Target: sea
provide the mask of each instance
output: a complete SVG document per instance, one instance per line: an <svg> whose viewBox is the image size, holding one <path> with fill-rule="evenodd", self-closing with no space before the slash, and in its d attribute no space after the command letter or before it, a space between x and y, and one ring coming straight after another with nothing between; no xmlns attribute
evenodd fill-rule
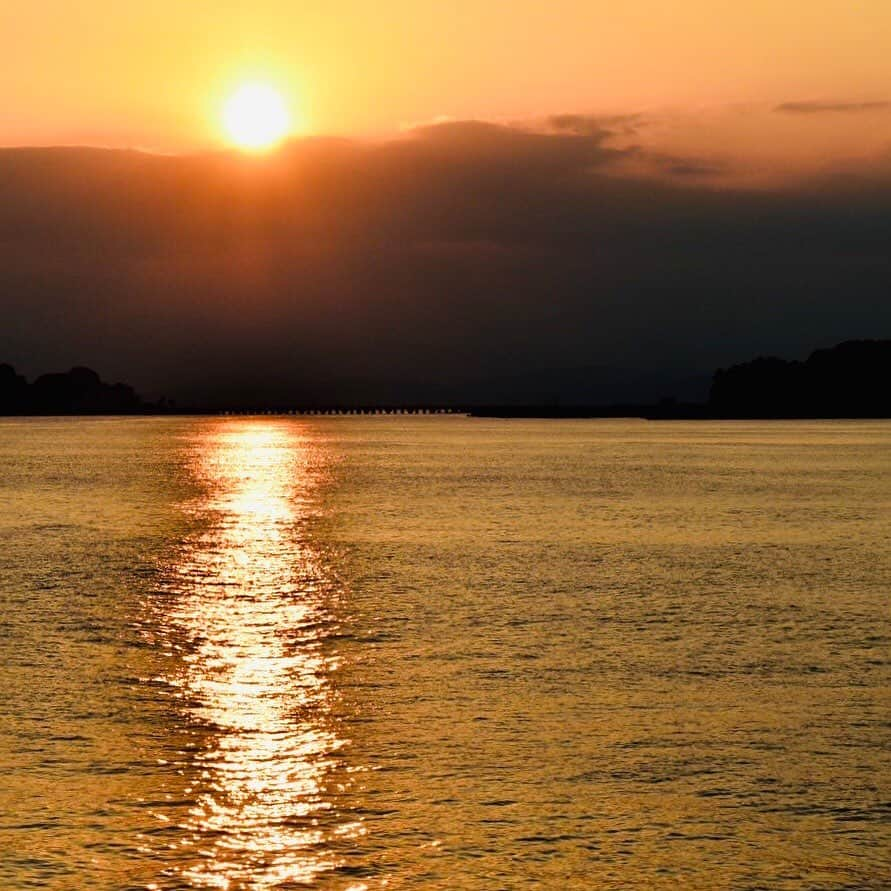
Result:
<svg viewBox="0 0 891 891"><path fill-rule="evenodd" d="M489 420L455 416L258 417L7 419L0 421L0 889L467 889L789 889L891 889L891 422L651 422L632 420Z"/></svg>

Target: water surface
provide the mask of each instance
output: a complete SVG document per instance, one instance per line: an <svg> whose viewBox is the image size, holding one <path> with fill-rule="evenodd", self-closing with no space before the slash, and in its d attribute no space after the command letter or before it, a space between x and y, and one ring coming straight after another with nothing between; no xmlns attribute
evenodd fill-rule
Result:
<svg viewBox="0 0 891 891"><path fill-rule="evenodd" d="M324 888L877 889L891 886L891 544L891 423L662 423L627 421L492 421L450 418L34 419L0 421L0 888Z"/></svg>

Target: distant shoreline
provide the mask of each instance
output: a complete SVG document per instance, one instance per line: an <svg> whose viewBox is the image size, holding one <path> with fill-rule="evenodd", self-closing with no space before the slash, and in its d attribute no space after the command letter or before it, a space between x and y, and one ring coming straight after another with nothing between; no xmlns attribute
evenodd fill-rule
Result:
<svg viewBox="0 0 891 891"><path fill-rule="evenodd" d="M766 356L715 371L707 402L685 402L668 395L658 401L598 403L561 398L559 392L545 402L522 393L506 402L478 402L471 393L466 399L457 394L439 401L354 402L342 396L310 398L305 404L265 401L262 396L237 401L221 390L213 405L185 404L162 397L158 402L147 402L127 383L106 384L95 371L82 365L63 373L43 374L31 384L9 364L0 364L0 416L102 416L276 414L316 416L383 415L435 415L458 414L481 418L577 419L586 418L637 418L650 420L891 419L891 391L884 386L891 377L891 340L846 341L828 349L814 351L803 363Z"/></svg>
<svg viewBox="0 0 891 891"><path fill-rule="evenodd" d="M466 408L404 407L373 408L369 407L336 407L304 409L215 409L187 408L172 410L158 410L110 412L0 413L0 420L82 418L100 420L104 418L240 418L263 417L335 418L358 417L459 417L484 420L606 420L675 421L830 421L834 420L863 421L891 420L891 414L794 414L772 415L710 413L705 405L681 406L676 412L656 406L572 406L564 407L521 405L517 406L479 406Z"/></svg>

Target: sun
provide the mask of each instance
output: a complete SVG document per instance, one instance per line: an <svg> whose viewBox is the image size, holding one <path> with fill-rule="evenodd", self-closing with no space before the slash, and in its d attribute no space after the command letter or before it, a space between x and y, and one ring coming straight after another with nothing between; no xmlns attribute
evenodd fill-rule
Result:
<svg viewBox="0 0 891 891"><path fill-rule="evenodd" d="M242 149L252 151L260 151L272 148L283 140L291 130L291 117L282 95L267 83L246 83L241 86L227 99L223 108L223 123L227 136L233 144Z"/></svg>

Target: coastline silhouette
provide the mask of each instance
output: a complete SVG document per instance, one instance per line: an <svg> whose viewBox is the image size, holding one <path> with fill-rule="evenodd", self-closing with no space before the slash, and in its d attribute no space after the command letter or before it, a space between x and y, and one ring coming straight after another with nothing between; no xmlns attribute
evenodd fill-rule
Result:
<svg viewBox="0 0 891 891"><path fill-rule="evenodd" d="M9 364L0 364L0 415L120 415L152 413L166 409L166 402L147 403L126 383L109 384L102 381L98 374L90 368L78 366L64 373L50 373L41 375L31 384Z"/></svg>
<svg viewBox="0 0 891 891"><path fill-rule="evenodd" d="M654 420L736 419L891 418L891 394L882 383L891 377L891 340L851 340L827 349L816 350L803 362L769 356L715 370L707 402L683 402L669 396L653 404L626 403L601 406L563 406L559 405L495 406L476 407L470 413L476 416L566 418L603 417L639 417Z"/></svg>
<svg viewBox="0 0 891 891"><path fill-rule="evenodd" d="M707 402L687 402L668 396L655 403L618 402L598 405L521 403L500 405L458 404L337 403L301 405L235 404L224 408L195 405L180 407L172 400L145 401L128 383L107 384L91 369L80 365L67 372L43 374L30 383L9 364L0 364L0 415L88 415L193 414L260 411L322 414L425 413L463 412L475 417L534 418L637 417L654 419L891 418L891 391L882 385L891 377L891 340L853 340L813 352L804 362L766 356L715 370Z"/></svg>
<svg viewBox="0 0 891 891"><path fill-rule="evenodd" d="M710 414L720 417L758 418L855 417L891 417L891 394L885 384L891 377L891 340L855 340L813 352L804 362L788 361L775 357L764 357L716 371L714 376L708 405Z"/></svg>

